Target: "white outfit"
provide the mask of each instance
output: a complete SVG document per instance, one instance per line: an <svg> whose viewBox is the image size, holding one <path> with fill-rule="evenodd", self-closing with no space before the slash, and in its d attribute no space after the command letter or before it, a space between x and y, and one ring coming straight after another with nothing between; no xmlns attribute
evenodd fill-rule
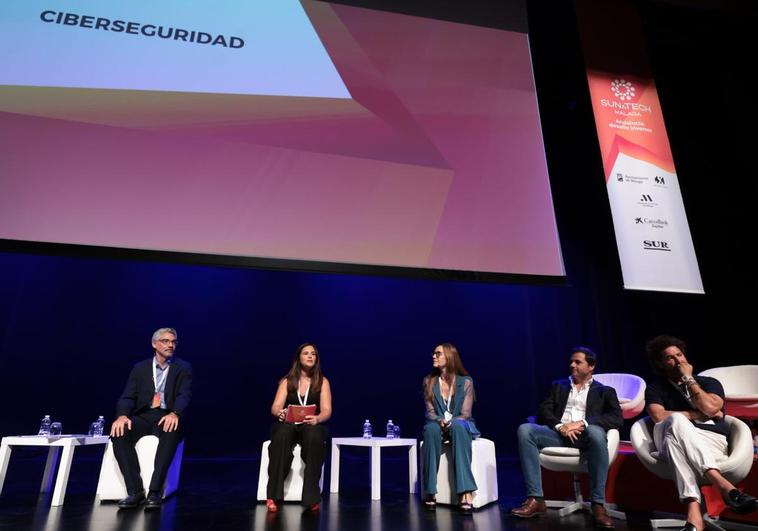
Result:
<svg viewBox="0 0 758 531"><path fill-rule="evenodd" d="M655 425L653 434L655 445L659 450L660 456L668 462L674 475L679 496L682 501L689 498L700 501L701 496L698 484L707 470L712 469L720 470L717 459L726 457L728 449L727 438L723 435L698 428L681 413L674 413Z"/></svg>

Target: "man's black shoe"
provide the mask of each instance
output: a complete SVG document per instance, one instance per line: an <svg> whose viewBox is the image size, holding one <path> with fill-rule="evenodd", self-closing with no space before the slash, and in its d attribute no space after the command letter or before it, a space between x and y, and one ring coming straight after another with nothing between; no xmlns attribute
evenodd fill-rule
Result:
<svg viewBox="0 0 758 531"><path fill-rule="evenodd" d="M148 495L144 510L148 511L158 509L162 504L162 498L159 493L151 493Z"/></svg>
<svg viewBox="0 0 758 531"><path fill-rule="evenodd" d="M732 489L724 499L725 502L732 511L738 514L746 514L755 510L758 509L758 504L755 497L742 492L736 489Z"/></svg>
<svg viewBox="0 0 758 531"><path fill-rule="evenodd" d="M141 491L135 494L131 494L126 497L118 502L118 507L122 509L129 508L134 508L140 505L145 499L145 491Z"/></svg>
<svg viewBox="0 0 758 531"><path fill-rule="evenodd" d="M683 528L679 531L697 531L697 529L695 525L689 522L687 522Z"/></svg>

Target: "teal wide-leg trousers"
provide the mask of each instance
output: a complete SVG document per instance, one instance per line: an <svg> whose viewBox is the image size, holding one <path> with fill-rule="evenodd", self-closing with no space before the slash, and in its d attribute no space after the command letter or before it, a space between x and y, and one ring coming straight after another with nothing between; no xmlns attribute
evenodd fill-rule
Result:
<svg viewBox="0 0 758 531"><path fill-rule="evenodd" d="M449 429L449 433L455 477L455 491L459 494L477 490L477 486L471 471L472 449L473 436L464 420L453 419ZM438 422L430 421L424 426L423 435L422 461L423 465L423 490L425 495L433 495L437 493L437 482L438 470L442 449L442 430Z"/></svg>

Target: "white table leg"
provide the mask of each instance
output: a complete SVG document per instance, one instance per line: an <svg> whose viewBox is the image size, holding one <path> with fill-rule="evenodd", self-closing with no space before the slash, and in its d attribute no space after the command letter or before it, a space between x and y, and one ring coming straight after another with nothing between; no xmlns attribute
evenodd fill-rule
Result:
<svg viewBox="0 0 758 531"><path fill-rule="evenodd" d="M40 489L40 492L46 493L51 491L60 454L60 447L49 447L48 455Z"/></svg>
<svg viewBox="0 0 758 531"><path fill-rule="evenodd" d="M0 493L2 492L7 470L8 465L12 449L9 444L3 443L0 446Z"/></svg>
<svg viewBox="0 0 758 531"><path fill-rule="evenodd" d="M417 449L416 444L409 447L409 492L413 494L417 493L417 481L418 477L417 466Z"/></svg>
<svg viewBox="0 0 758 531"><path fill-rule="evenodd" d="M381 500L381 473L380 469L381 461L381 447L377 446L371 446L371 500Z"/></svg>
<svg viewBox="0 0 758 531"><path fill-rule="evenodd" d="M339 483L340 451L339 445L332 441L331 465L330 482L330 492L335 493L339 493Z"/></svg>
<svg viewBox="0 0 758 531"><path fill-rule="evenodd" d="M68 445L63 447L62 456L57 476L51 504L51 506L58 506L63 505L63 501L65 496L71 466L73 458L74 446Z"/></svg>

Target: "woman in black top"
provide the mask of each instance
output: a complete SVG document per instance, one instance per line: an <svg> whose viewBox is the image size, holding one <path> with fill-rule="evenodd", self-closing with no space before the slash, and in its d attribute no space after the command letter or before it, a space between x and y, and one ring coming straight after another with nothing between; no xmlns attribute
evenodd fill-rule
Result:
<svg viewBox="0 0 758 531"><path fill-rule="evenodd" d="M330 385L320 370L320 360L316 346L311 343L306 343L298 347L290 370L286 376L280 380L270 412L277 420L271 431L271 443L269 447L269 458L267 496L267 507L269 512L276 512L283 498L284 482L291 467L295 443L301 445L301 456L305 464L303 485L302 504L313 511L319 510L321 499L319 484L324 457L328 430L323 424L331 417L332 405ZM309 405L316 404L316 414L306 416L302 424L285 423L286 407L290 405Z"/></svg>

